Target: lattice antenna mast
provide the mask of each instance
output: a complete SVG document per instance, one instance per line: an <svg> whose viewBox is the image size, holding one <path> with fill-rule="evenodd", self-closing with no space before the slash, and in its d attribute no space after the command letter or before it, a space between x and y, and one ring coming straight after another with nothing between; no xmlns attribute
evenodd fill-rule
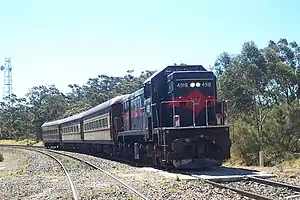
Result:
<svg viewBox="0 0 300 200"><path fill-rule="evenodd" d="M12 73L11 58L9 57L5 57L5 65L3 66L1 66L1 71L4 71L4 79L3 96L3 100L4 100L9 97L11 97L12 93Z"/></svg>

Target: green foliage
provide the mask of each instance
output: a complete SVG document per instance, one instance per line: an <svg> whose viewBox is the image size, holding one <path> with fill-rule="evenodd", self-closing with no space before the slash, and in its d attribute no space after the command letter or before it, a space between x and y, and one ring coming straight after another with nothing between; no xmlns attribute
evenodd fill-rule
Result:
<svg viewBox="0 0 300 200"><path fill-rule="evenodd" d="M299 102L300 86L299 68L300 66L300 48L296 42L289 43L284 39L280 39L277 44L271 40L266 48L260 49L256 46L254 42L246 42L243 46L240 54L234 56L228 57L229 53L223 54L218 59L215 66L219 67L221 62L222 69L225 69L218 78L218 93L220 98L231 100L232 126L232 133L231 137L233 142L232 151L232 161L237 162L241 164L254 165L258 164L258 154L261 150L266 154L265 161L267 165L273 165L281 162L286 159L290 159L288 155L292 152L299 151L300 125L298 121L300 113L300 106ZM218 72L218 68L214 71Z"/></svg>
<svg viewBox="0 0 300 200"><path fill-rule="evenodd" d="M48 86L44 85L31 88L26 95L27 99L23 98L18 98L14 95L10 98L6 99L6 102L1 104L0 115L1 118L0 123L1 132L0 139L8 139L17 140L32 139L26 142L27 145L35 145L36 142L31 140L38 140L42 139L40 126L45 122L62 118L82 112L107 100L121 94L130 93L142 87L142 84L144 80L154 73L154 71L143 71L138 78L130 74L134 71L129 69L128 72L124 77L117 77L102 75L89 79L85 85L81 86L74 84L68 85L72 92L65 94L62 93L53 85Z"/></svg>

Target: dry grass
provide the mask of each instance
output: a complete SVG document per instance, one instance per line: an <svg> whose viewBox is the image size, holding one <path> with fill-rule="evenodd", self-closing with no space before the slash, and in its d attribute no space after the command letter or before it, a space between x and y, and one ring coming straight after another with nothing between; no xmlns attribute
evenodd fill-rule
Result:
<svg viewBox="0 0 300 200"><path fill-rule="evenodd" d="M294 159L286 161L284 161L281 165L285 167L300 167L300 158L296 159Z"/></svg>
<svg viewBox="0 0 300 200"><path fill-rule="evenodd" d="M12 140L0 140L0 144L13 145L22 145L37 146L42 146L45 144L42 141L38 142L37 142L34 140L24 139L26 140L18 140L20 141Z"/></svg>

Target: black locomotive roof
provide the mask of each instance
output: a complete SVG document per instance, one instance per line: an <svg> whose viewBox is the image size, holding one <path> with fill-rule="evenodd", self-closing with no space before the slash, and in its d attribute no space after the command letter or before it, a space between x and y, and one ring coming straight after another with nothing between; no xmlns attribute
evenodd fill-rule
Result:
<svg viewBox="0 0 300 200"><path fill-rule="evenodd" d="M168 76L171 73L175 71L208 71L201 65L174 65L172 66L168 66L161 70L156 72L145 81L144 80L144 84L152 80L153 79L162 75Z"/></svg>

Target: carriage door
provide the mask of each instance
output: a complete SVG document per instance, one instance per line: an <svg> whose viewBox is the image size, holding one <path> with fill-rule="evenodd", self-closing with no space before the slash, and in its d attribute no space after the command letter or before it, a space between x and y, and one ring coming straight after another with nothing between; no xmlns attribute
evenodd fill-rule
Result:
<svg viewBox="0 0 300 200"><path fill-rule="evenodd" d="M145 120L144 121L143 123L145 128L146 129L148 130L146 139L147 138L151 141L153 140L152 129L152 117L151 100L151 86L149 82L144 86L144 104L145 110L144 115L143 115Z"/></svg>

